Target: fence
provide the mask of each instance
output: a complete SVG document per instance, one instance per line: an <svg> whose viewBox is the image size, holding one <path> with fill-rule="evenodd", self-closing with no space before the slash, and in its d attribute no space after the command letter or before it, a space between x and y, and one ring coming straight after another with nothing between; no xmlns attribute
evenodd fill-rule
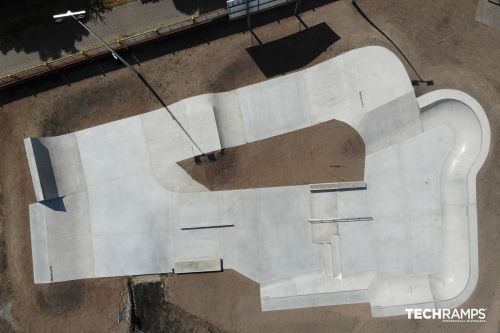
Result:
<svg viewBox="0 0 500 333"><path fill-rule="evenodd" d="M265 10L284 5L297 1L298 0L228 0L227 3L228 14L230 20L237 19L245 16L248 14L254 14Z"/></svg>
<svg viewBox="0 0 500 333"><path fill-rule="evenodd" d="M161 27L119 39L108 44L115 50L119 51L127 48L133 46L150 41L182 31L190 28L199 25L227 16L227 8L222 8L217 10L170 25ZM107 54L109 51L104 45L66 56L37 65L32 67L0 78L0 88L4 87L32 78L36 77L88 60Z"/></svg>

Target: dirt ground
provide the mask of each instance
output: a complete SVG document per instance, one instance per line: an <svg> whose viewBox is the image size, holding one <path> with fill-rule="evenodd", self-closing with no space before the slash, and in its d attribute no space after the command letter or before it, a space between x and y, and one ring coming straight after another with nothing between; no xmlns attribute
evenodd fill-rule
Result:
<svg viewBox="0 0 500 333"><path fill-rule="evenodd" d="M337 306L285 311L260 312L258 284L232 271L214 274L175 276L168 280L167 299L170 304L225 331L258 332L498 332L500 307L500 268L496 254L500 253L500 155L499 151L500 105L500 31L473 21L477 1L435 0L408 1L384 0L375 1L359 0L359 4L370 18L398 44L424 78L434 80L434 87L420 86L416 88L417 95L440 88L455 88L467 92L480 102L488 115L492 132L490 154L477 179L480 274L477 288L465 306L487 308L487 322L483 324L455 324L436 321L408 320L404 317L372 319L368 304ZM28 212L27 206L35 200L22 141L24 137L61 134L152 110L159 106L136 78L123 68L98 76L78 71L67 73L64 79L47 79L12 92L0 92L0 99L4 101L0 113L0 332L127 332L128 325L117 323L117 315L128 303L127 278L98 279L47 285L33 285ZM183 37L178 40L164 40L153 48L167 50L159 57L136 51L141 71L167 103L206 92L224 91L265 80L265 76L245 49L257 44L248 33L235 33L216 39L211 39L208 29L192 33L201 42L191 43L193 37ZM302 19L309 27L324 22L341 38L308 65L314 64L354 48L369 45L382 45L394 50L386 40L357 13L348 1L338 1L303 13ZM264 43L295 33L304 27L296 17L288 17L254 28L255 36ZM240 186L256 186L255 178L244 178L245 172L234 169ZM326 176L331 175L330 161L317 156ZM224 186L225 178L220 176L210 187ZM272 146L261 146L266 153L274 155ZM296 163L311 163L303 158L296 158ZM407 65L411 79L416 78Z"/></svg>
<svg viewBox="0 0 500 333"><path fill-rule="evenodd" d="M220 333L225 332L213 324L184 310L180 307L168 301L167 303L166 294L167 285L172 275L156 275L154 281L141 281L137 284L136 278L132 278L131 289L133 294L134 314L131 327L138 332L181 332L212 333Z"/></svg>
<svg viewBox="0 0 500 333"><path fill-rule="evenodd" d="M230 148L215 154L211 161L205 156L199 163L192 158L178 162L193 178L211 190L222 190L310 184L315 183L353 181L363 180L364 164L365 155L364 150L364 142L357 132L347 124L333 120L301 130L280 135L275 137L236 147Z"/></svg>

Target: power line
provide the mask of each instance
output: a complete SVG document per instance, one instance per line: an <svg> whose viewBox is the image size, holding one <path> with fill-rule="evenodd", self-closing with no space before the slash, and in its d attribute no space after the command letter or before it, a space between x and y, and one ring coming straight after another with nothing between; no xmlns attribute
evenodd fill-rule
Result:
<svg viewBox="0 0 500 333"><path fill-rule="evenodd" d="M352 0L352 4L364 19L373 27L379 32L392 44L405 60L409 65L419 80L417 81L412 81L412 83L425 83L430 86L434 84L435 83L431 80L424 80L417 71L416 69L400 48L397 46L395 42L370 19L367 16L359 6L357 3L357 0Z"/></svg>

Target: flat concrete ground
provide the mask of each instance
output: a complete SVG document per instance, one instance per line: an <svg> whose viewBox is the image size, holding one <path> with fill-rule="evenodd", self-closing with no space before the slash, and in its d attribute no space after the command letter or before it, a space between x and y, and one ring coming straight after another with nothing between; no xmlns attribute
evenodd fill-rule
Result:
<svg viewBox="0 0 500 333"><path fill-rule="evenodd" d="M168 279L167 292L170 302L226 331L259 332L430 332L497 332L499 325L500 301L500 267L496 254L500 253L500 155L499 151L500 109L500 31L474 21L477 1L432 0L410 1L381 0L377 1L360 0L359 4L370 18L398 44L424 78L434 80L435 86L417 86L417 94L441 88L455 88L465 91L479 100L489 117L492 133L490 154L478 177L478 216L480 269L478 286L465 306L488 308L486 324L451 324L438 321L408 320L404 317L372 319L368 304L260 313L258 285L233 271L216 274L177 276ZM0 330L9 332L9 322L14 323L16 331L37 332L127 332L128 326L116 324L116 316L127 300L126 278L98 279L43 286L33 284L28 215L27 205L35 200L22 141L25 136L53 135L64 133L149 111L159 106L138 81L125 68L99 76L94 76L30 96L30 90L23 90L0 97L11 101L0 108L0 202L1 206L0 279ZM252 45L250 35L238 33L142 62L140 69L167 103L205 92L228 90L267 79L245 49ZM351 49L374 44L390 47L389 43L357 13L348 1L338 1L304 13L302 19L309 26L325 22L341 38L309 64L317 63ZM301 26L295 16L254 28L255 35L264 43L297 32ZM52 86L54 82L47 80L39 82L37 87ZM204 30L193 33L202 41L206 36ZM160 46L167 48L173 41L164 40ZM319 164L323 162L321 156L316 156ZM415 75L407 67L413 80ZM28 97L15 99L24 94Z"/></svg>

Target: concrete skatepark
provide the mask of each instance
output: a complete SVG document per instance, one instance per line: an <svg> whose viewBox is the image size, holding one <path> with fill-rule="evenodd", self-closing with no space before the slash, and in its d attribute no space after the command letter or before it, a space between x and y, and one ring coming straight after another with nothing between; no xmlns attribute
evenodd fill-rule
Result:
<svg viewBox="0 0 500 333"><path fill-rule="evenodd" d="M226 93L197 96L174 104L169 107L204 152L245 144L335 119L345 122L359 132L366 145L365 180L358 182L211 192L190 178L176 162L199 154L165 109L53 138L26 139L25 143L38 202L30 206L30 214L35 282L44 283L84 278L169 272L175 267L186 273L231 268L260 283L262 310L269 310L337 304L370 302L374 317L403 314L406 307L455 307L464 302L474 289L477 278L477 224L475 202L475 178L488 153L490 136L488 122L480 105L468 95L455 90L440 90L417 98L402 64L392 53L380 47L367 47L350 52L306 70Z"/></svg>

